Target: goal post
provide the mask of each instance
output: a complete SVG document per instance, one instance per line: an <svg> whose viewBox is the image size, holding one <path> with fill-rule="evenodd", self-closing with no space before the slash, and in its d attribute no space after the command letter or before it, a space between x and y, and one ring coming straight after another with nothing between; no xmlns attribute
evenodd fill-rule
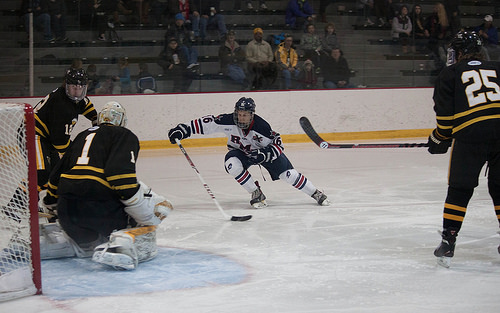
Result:
<svg viewBox="0 0 500 313"><path fill-rule="evenodd" d="M35 121L33 109L30 105L26 104L0 102L0 242L0 301L4 301L34 294L41 294L41 271L38 216L38 198L36 164Z"/></svg>

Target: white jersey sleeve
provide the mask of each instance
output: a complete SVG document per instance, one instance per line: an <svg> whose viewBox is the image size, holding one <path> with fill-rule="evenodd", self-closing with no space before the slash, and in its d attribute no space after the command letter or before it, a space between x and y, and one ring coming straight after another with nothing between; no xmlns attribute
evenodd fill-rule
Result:
<svg viewBox="0 0 500 313"><path fill-rule="evenodd" d="M254 115L254 119L249 129L243 130L236 125L232 113L215 116L209 115L190 121L191 133L203 135L217 133L224 133L228 139L227 143L228 149L238 149L248 154L252 151L258 149L270 149L273 153L273 160L283 153L284 149L280 135L272 130L269 124L258 115Z"/></svg>

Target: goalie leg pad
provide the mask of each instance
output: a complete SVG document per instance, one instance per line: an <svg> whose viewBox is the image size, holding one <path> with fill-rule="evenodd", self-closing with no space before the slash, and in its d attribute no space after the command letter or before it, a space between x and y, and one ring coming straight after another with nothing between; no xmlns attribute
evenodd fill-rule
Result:
<svg viewBox="0 0 500 313"><path fill-rule="evenodd" d="M78 248L74 242L63 231L58 223L46 223L40 225L40 253L41 259L53 259L58 258L73 257L77 256L76 252Z"/></svg>
<svg viewBox="0 0 500 313"><path fill-rule="evenodd" d="M109 241L96 247L93 255L92 260L98 263L108 265L118 270L133 270L138 267L138 263L150 260L157 255L156 236L156 226L147 226L145 227L139 227L114 231L110 236Z"/></svg>

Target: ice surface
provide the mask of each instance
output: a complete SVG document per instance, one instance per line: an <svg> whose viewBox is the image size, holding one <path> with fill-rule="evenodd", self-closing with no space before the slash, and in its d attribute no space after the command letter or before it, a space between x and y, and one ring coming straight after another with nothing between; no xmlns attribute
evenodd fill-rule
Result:
<svg viewBox="0 0 500 313"><path fill-rule="evenodd" d="M232 222L224 220L179 149L141 152L138 165L139 178L172 201L176 208L158 230L159 258L140 265L136 273L117 272L107 274L132 278L101 279L103 267L86 262L80 269L43 264L45 294L1 303L0 312L49 313L94 313L161 312L206 313L330 312L377 313L466 312L497 313L500 302L500 265L498 225L483 175L470 204L450 269L437 266L433 251L441 239L437 233L442 224L442 207L446 192L447 167L449 155L429 155L425 148L323 150L311 143L285 145L285 152L297 169L327 194L333 203L332 207L320 207L309 197L282 181L272 182L266 171L252 166L251 173L260 182L270 207L259 210L250 209L250 196L224 171L223 164L224 148L187 148L188 152L225 211L232 215L254 215L248 222ZM166 281L164 289L145 291L147 286L162 280ZM225 265L235 270L224 280L217 280ZM176 252L182 252L194 266L185 268L185 258L176 258ZM58 280L49 280L49 273L60 271ZM58 295L54 290L64 285L65 296ZM198 286L194 278L210 282ZM117 292L109 295L104 291L116 288ZM72 281L84 285L71 288ZM179 282L178 288L168 282Z"/></svg>

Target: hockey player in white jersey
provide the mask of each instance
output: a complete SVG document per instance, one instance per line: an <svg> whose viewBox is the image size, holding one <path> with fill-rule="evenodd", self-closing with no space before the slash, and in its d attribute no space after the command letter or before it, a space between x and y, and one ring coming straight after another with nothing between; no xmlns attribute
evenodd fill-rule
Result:
<svg viewBox="0 0 500 313"><path fill-rule="evenodd" d="M251 98L242 97L235 103L234 113L222 114L216 116L210 115L195 119L186 124L180 124L169 130L168 135L171 143L176 145L176 139L180 140L188 138L193 134L200 134L225 133L228 139L227 144L229 151L225 157L225 170L234 177L237 182L251 194L250 204L256 208L262 208L267 206L266 199L257 181L254 181L247 168L253 165L260 165L267 169L273 181L281 179L310 196L320 205L325 206L331 204L325 194L319 190L303 175L296 170L283 152L284 148L280 135L272 130L267 121L255 114L255 101Z"/></svg>

